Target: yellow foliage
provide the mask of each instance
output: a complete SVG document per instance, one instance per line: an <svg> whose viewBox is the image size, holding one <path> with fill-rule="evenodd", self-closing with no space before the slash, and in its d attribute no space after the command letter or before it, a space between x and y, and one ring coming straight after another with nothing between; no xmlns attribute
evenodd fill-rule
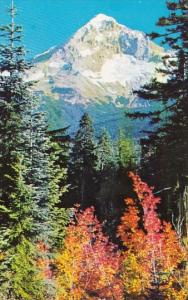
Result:
<svg viewBox="0 0 188 300"><path fill-rule="evenodd" d="M88 208L85 212L76 214L76 222L71 224L68 228L66 237L64 243L64 247L56 257L57 274L56 278L57 288L57 295L56 300L107 299L113 299L122 300L122 287L120 277L118 276L120 263L120 255L116 250L113 244L109 243L108 239L103 235L101 226L95 217L92 210Z"/></svg>
<svg viewBox="0 0 188 300"><path fill-rule="evenodd" d="M5 255L3 252L0 252L0 261L2 261L4 259Z"/></svg>
<svg viewBox="0 0 188 300"><path fill-rule="evenodd" d="M123 272L122 277L125 293L128 295L136 296L137 295L147 294L147 289L150 288L150 273L146 270L144 265L142 261L140 260L139 259L137 255L128 251L125 256L125 258L123 264Z"/></svg>
<svg viewBox="0 0 188 300"><path fill-rule="evenodd" d="M165 300L187 300L188 298L188 273L184 270L180 271L182 272L178 271L174 272L171 276L170 275L167 281L166 279L166 284L162 285L164 286L161 285L160 289L163 295Z"/></svg>

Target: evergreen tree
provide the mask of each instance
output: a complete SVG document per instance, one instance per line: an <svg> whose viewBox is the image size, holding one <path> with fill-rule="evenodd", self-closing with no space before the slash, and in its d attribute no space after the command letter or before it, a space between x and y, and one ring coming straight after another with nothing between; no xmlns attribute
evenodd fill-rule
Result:
<svg viewBox="0 0 188 300"><path fill-rule="evenodd" d="M106 220L113 212L114 207L113 203L114 199L111 198L115 195L112 191L112 190L114 186L116 173L116 165L114 151L113 147L113 143L106 129L104 129L102 133L99 137L98 139L97 150L98 161L97 168L97 174L98 190L96 196L96 210L98 214L99 217Z"/></svg>
<svg viewBox="0 0 188 300"><path fill-rule="evenodd" d="M94 137L94 130L92 125L92 121L86 112L81 119L79 128L73 141L73 145L70 157L69 176L69 180L72 185L71 192L69 196L69 200L72 196L72 201L79 203L83 206L90 206L94 198L95 200L96 184L96 172L97 162L96 147Z"/></svg>
<svg viewBox="0 0 188 300"><path fill-rule="evenodd" d="M32 190L26 184L22 175L23 173L23 165L19 158L17 164L12 165L12 171L15 173L10 176L10 181L12 184L11 191L8 198L8 202L4 202L2 197L0 208L1 223L0 230L0 250L1 256L0 263L0 296L4 299L26 299L31 300L36 297L39 299L43 299L43 283L36 267L36 262L38 253L36 247L32 244L33 230L33 218L31 214L31 209L34 203L32 199Z"/></svg>
<svg viewBox="0 0 188 300"><path fill-rule="evenodd" d="M26 114L30 110L32 101L31 89L32 83L24 81L25 72L31 67L25 60L25 51L21 44L21 36L22 28L14 23L15 8L12 0L12 5L10 10L11 18L11 24L0 27L0 34L2 39L4 39L4 44L0 44L0 149L0 245L1 259L0 282L1 284L0 291L2 299L42 299L42 282L39 277L36 268L36 250L32 242L34 231L34 222L32 212L35 205L32 195L33 194L32 185L27 185L26 180L28 158L28 154L25 147L28 143L28 137L25 133L25 126ZM23 264L19 264L22 260Z"/></svg>
<svg viewBox="0 0 188 300"><path fill-rule="evenodd" d="M148 85L144 86L138 93L139 96L150 101L159 103L161 108L156 111L147 113L143 115L138 114L134 114L133 117L150 117L152 124L156 124L156 130L150 133L149 141L146 141L147 145L147 149L151 148L149 163L153 164L152 170L159 170L155 177L159 183L158 189L169 189L169 192L166 192L165 207L168 212L167 218L171 218L172 214L176 214L176 218L184 219L184 234L188 235L188 163L187 149L188 145L188 107L187 103L188 99L188 24L187 20L188 10L188 0L171 0L167 2L167 7L169 11L169 16L160 18L157 25L165 29L163 34L154 33L150 34L152 38L163 38L163 44L166 44L173 50L163 58L164 68L158 71L167 79L161 82L155 79Z"/></svg>
<svg viewBox="0 0 188 300"><path fill-rule="evenodd" d="M28 138L28 144L25 144L26 170L25 172L26 182L28 185L32 186L32 197L34 205L32 211L33 217L35 221L35 235L38 241L42 240L47 242L50 228L49 227L49 210L48 206L49 196L49 158L48 154L49 146L49 138L47 134L47 121L45 113L36 110L38 109L37 101L34 96L32 99L33 103L33 108L26 113L24 121L25 124L24 133Z"/></svg>
<svg viewBox="0 0 188 300"><path fill-rule="evenodd" d="M28 129L30 135L31 145L29 153L30 157L27 172L27 183L32 186L32 199L34 204L32 210L33 218L35 223L34 240L38 247L39 260L44 262L45 268L43 271L44 274L52 274L50 262L59 248L63 247L63 243L65 234L65 228L69 221L71 210L66 210L63 206L62 196L67 190L67 168L68 138L65 134L65 129L61 129L49 132L47 129L47 123L46 114L37 110L39 106L35 106L35 110L31 115L31 125ZM55 288L53 280L51 280L51 275L43 276L46 287L45 293L46 297L54 297L55 292Z"/></svg>
<svg viewBox="0 0 188 300"><path fill-rule="evenodd" d="M53 251L62 248L65 235L65 228L69 221L69 217L72 211L64 208L64 194L68 191L67 176L67 166L68 162L69 148L70 138L66 134L66 129L57 129L49 132L50 139L49 156L49 175L50 179L49 188L49 210L50 238L51 244Z"/></svg>
<svg viewBox="0 0 188 300"><path fill-rule="evenodd" d="M113 143L106 129L104 129L98 140L97 150L98 158L98 168L100 172L103 172L108 173L109 169L110 169L113 167L114 163L114 154Z"/></svg>
<svg viewBox="0 0 188 300"><path fill-rule="evenodd" d="M135 155L135 149L133 141L129 138L127 138L123 130L120 130L116 148L117 162L120 169L126 169L126 171L131 170L133 170L135 167L136 158Z"/></svg>
<svg viewBox="0 0 188 300"><path fill-rule="evenodd" d="M98 167L97 171L98 179L98 190L96 196L96 211L99 218L103 221L105 220L105 227L106 232L110 235L110 237L116 240L115 234L116 230L116 227L119 222L120 217L123 210L124 204L123 200L125 196L131 189L130 181L127 175L128 170L135 168L134 160L135 162L135 154L134 150L133 143L129 137L129 140L121 129L118 140L114 142L110 138L108 133L105 129L98 140L98 145L97 149L98 157Z"/></svg>

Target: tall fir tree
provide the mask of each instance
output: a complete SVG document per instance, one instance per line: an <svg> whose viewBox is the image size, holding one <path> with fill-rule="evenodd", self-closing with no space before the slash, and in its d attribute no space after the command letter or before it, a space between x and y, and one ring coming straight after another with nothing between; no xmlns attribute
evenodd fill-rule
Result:
<svg viewBox="0 0 188 300"><path fill-rule="evenodd" d="M72 151L71 151L70 155L69 176L69 180L72 185L69 195L69 199L72 198L73 203L80 203L83 207L93 205L93 199L95 199L96 187L96 177L97 159L95 139L94 135L94 131L91 119L86 112L81 119L79 128L73 141Z"/></svg>
<svg viewBox="0 0 188 300"><path fill-rule="evenodd" d="M24 117L24 134L27 138L24 146L26 170L24 175L26 179L27 184L32 187L32 197L34 205L33 204L32 214L35 221L35 235L39 241L44 240L47 242L49 231L49 226L48 222L49 216L48 200L49 196L49 159L48 155L49 143L49 138L47 132L48 127L46 114L38 110L38 101L33 95L31 99L32 104L30 109L26 113Z"/></svg>
<svg viewBox="0 0 188 300"><path fill-rule="evenodd" d="M133 170L135 167L136 158L135 155L135 149L134 144L132 139L126 137L126 136L123 130L120 130L119 133L119 137L117 143L116 149L117 155L117 162L119 167L128 170Z"/></svg>
<svg viewBox="0 0 188 300"><path fill-rule="evenodd" d="M36 262L35 260L37 252L32 242L34 230L34 222L32 214L34 203L32 196L32 187L26 184L26 178L27 168L26 163L27 157L24 144L28 144L28 136L24 135L25 119L25 115L31 105L31 89L32 83L24 80L25 73L30 67L25 58L25 51L21 44L21 36L22 28L14 23L15 9L13 0L10 11L11 19L11 23L5 26L0 27L0 35L5 44L0 44L0 104L1 108L0 113L0 194L1 198L0 203L0 245L1 259L0 284L1 282L0 292L2 299L43 299L43 285L36 268Z"/></svg>
<svg viewBox="0 0 188 300"><path fill-rule="evenodd" d="M71 213L71 209L65 209L64 199L64 195L68 190L68 185L67 180L68 172L67 165L68 165L70 137L66 133L66 128L62 128L64 129L59 129L48 132L50 141L48 153L49 157L49 176L50 180L49 185L49 217L50 233L49 237L51 242L51 246L54 252L63 247L63 244L66 231L65 229L67 224L68 224Z"/></svg>
<svg viewBox="0 0 188 300"><path fill-rule="evenodd" d="M169 16L160 18L157 24L165 30L162 34L154 33L150 34L152 38L162 38L162 44L166 44L172 51L163 57L164 67L158 71L167 79L161 82L155 79L148 85L144 86L138 93L139 96L152 102L156 102L160 104L160 109L154 112L150 112L143 115L136 114L132 117L150 117L152 124L156 124L157 129L150 133L149 140L144 143L150 153L149 164L153 165L152 169L159 183L158 188L166 191L164 196L165 202L163 204L167 213L166 217L171 218L174 213L179 220L184 221L184 235L188 236L188 158L187 154L188 140L188 107L187 103L188 99L188 24L187 20L188 10L188 0L170 0L166 2L169 12Z"/></svg>
<svg viewBox="0 0 188 300"><path fill-rule="evenodd" d="M115 189L114 184L117 170L116 167L116 157L115 157L113 141L112 141L108 132L105 128L102 133L98 138L97 151L98 160L97 173L98 181L97 179L98 185L98 190L96 196L96 209L98 216L102 219L106 219L113 214L114 206L114 193L111 191Z"/></svg>
<svg viewBox="0 0 188 300"><path fill-rule="evenodd" d="M97 149L98 159L97 178L98 186L97 184L98 190L96 194L96 212L101 221L105 221L104 229L115 242L116 238L115 234L116 228L123 210L124 205L123 200L126 194L128 194L131 189L130 181L127 175L128 170L135 168L135 154L133 141L129 138L126 137L122 130L121 130L117 141L113 141L106 130L104 130L101 135L98 139Z"/></svg>
<svg viewBox="0 0 188 300"><path fill-rule="evenodd" d="M97 147L98 161L98 167L99 171L104 172L108 172L109 169L113 167L114 163L114 154L113 143L107 130L105 128L100 136L99 135Z"/></svg>

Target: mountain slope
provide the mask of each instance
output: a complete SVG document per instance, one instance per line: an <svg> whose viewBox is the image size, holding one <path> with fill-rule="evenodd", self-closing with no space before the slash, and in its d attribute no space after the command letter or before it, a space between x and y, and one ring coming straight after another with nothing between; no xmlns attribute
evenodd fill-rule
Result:
<svg viewBox="0 0 188 300"><path fill-rule="evenodd" d="M49 121L52 127L59 127L71 125L71 131L75 130L81 115L84 111L88 111L92 116L96 124L103 122L104 126L114 130L123 125L118 120L123 118L124 109L127 107L136 107L140 106L139 100L133 95L133 91L150 80L155 73L155 68L159 67L164 50L149 40L144 33L130 29L123 25L119 24L111 17L99 14L75 33L75 34L66 45L52 48L43 54L39 55L35 58L35 66L29 75L30 79L38 80L36 89L42 97L43 103L47 108L49 112ZM111 117L117 119L116 123L110 124Z"/></svg>

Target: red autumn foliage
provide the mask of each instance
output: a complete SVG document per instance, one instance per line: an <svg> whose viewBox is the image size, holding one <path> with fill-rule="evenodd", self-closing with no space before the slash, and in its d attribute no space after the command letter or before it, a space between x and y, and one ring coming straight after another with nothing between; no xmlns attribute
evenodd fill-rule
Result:
<svg viewBox="0 0 188 300"><path fill-rule="evenodd" d="M95 216L93 208L89 208L84 211L79 211L75 208L75 216L68 228L65 240L64 247L57 257L56 261L58 268L57 279L57 283L59 291L57 298L59 300L78 299L115 299L119 300L122 299L122 286L119 274L121 258L120 254L114 244L110 243L107 237L103 234L101 225Z"/></svg>
<svg viewBox="0 0 188 300"><path fill-rule="evenodd" d="M37 261L38 268L39 268L41 276L44 280L47 280L52 279L53 275L53 273L50 267L51 259L50 261L49 254L49 249L46 244L42 241L38 242L37 246L40 256Z"/></svg>
<svg viewBox="0 0 188 300"><path fill-rule="evenodd" d="M162 222L159 217L157 211L157 206L160 202L160 198L155 196L153 193L153 188L150 188L146 183L142 182L139 176L130 173L129 175L133 181L133 187L138 197L138 201L131 199L126 199L125 201L127 209L121 220L121 223L118 228L118 234L126 247L124 254L124 270L122 278L123 277L125 293L128 297L138 296L142 297L157 286L164 296L164 299L186 299L186 294L182 285L174 276L178 269L179 264L185 259L185 251L182 246L175 231L172 228L171 223ZM168 288L177 285L177 290L174 289L173 293L168 293ZM168 285L170 281L172 284Z"/></svg>
<svg viewBox="0 0 188 300"><path fill-rule="evenodd" d="M94 215L94 208L89 208L84 211L79 210L79 207L75 208L75 213L69 226L68 226L63 248L57 256L55 261L57 268L56 278L57 292L56 300L107 299L124 299L128 300L139 299L156 299L179 300L186 300L188 295L186 289L187 276L183 270L178 266L185 260L185 252L180 242L176 233L172 228L171 224L161 220L157 212L157 206L160 202L160 198L153 195L153 188L150 188L146 183L142 182L139 176L130 173L133 183L134 190L137 194L138 198L134 200L129 198L125 200L126 206L126 211L121 219L121 223L118 228L118 235L123 243L125 249L120 252L114 244L110 243L108 239L102 232L102 226ZM48 270L48 262L46 266ZM48 249L43 249L44 252Z"/></svg>

